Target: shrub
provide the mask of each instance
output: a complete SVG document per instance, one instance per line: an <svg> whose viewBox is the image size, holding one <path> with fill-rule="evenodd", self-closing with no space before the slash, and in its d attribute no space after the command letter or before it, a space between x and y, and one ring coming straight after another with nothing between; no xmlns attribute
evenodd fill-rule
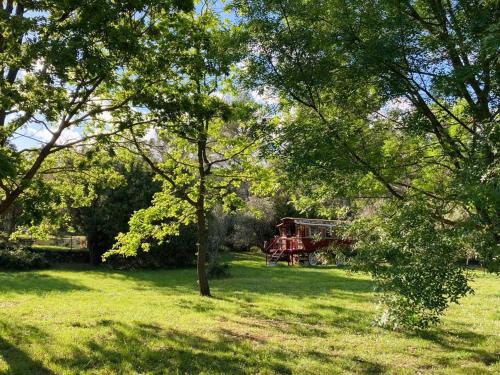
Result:
<svg viewBox="0 0 500 375"><path fill-rule="evenodd" d="M338 244L334 243L329 246L321 250L316 253L318 261L321 264L327 265L332 264L339 266L348 263L354 254L350 246L343 244Z"/></svg>
<svg viewBox="0 0 500 375"><path fill-rule="evenodd" d="M460 298L473 292L468 283L470 276L463 261L462 227L434 223L432 207L427 207L417 200L405 203L404 210L398 209L393 210L389 204L380 215L372 218L358 221L353 227L357 241L355 247L357 254L354 267L371 273L375 280L378 288L382 293L382 302L385 308L378 321L380 325L395 328L405 328L424 329L438 322L443 313L451 303L457 303Z"/></svg>
<svg viewBox="0 0 500 375"><path fill-rule="evenodd" d="M106 258L106 264L113 268L120 269L136 269L141 268L150 269L172 267L194 266L196 257L196 233L194 228L191 224L190 226L181 226L179 235L170 237L166 241L161 244L157 244L151 243L149 251L145 251L140 248L135 256L125 256L121 254L115 253Z"/></svg>
<svg viewBox="0 0 500 375"><path fill-rule="evenodd" d="M0 268L4 269L15 270L25 270L46 268L49 266L49 262L41 255L33 252L26 248L19 247L15 248L5 246L2 248L0 248Z"/></svg>
<svg viewBox="0 0 500 375"><path fill-rule="evenodd" d="M263 249L257 246L251 246L249 250L249 252L259 254L261 254L263 250L261 250Z"/></svg>
<svg viewBox="0 0 500 375"><path fill-rule="evenodd" d="M225 263L222 263L218 261L211 263L209 263L207 271L207 274L208 278L213 279L218 279L225 278L230 276L229 269L229 265Z"/></svg>
<svg viewBox="0 0 500 375"><path fill-rule="evenodd" d="M84 249L73 250L67 249L58 249L56 250L51 247L47 247L43 248L35 248L31 251L42 256L50 263L90 263L90 254L88 250Z"/></svg>
<svg viewBox="0 0 500 375"><path fill-rule="evenodd" d="M190 251L178 251L170 246L160 245L152 245L150 250L146 251L139 249L136 256L125 256L121 254L113 254L106 258L106 264L115 269L153 269L171 267L175 267L194 266L195 262L195 247L194 244Z"/></svg>

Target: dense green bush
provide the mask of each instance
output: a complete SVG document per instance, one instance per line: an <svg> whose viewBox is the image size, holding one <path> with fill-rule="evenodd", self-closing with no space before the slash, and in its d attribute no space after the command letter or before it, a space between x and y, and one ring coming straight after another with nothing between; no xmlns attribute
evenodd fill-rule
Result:
<svg viewBox="0 0 500 375"><path fill-rule="evenodd" d="M25 270L46 268L50 265L46 258L43 255L32 252L28 248L7 246L3 245L5 246L0 247L0 269L19 270Z"/></svg>
<svg viewBox="0 0 500 375"><path fill-rule="evenodd" d="M106 264L113 268L124 269L130 269L145 268L149 269L180 266L194 266L196 255L196 235L194 226L181 226L179 235L171 237L161 244L155 244L151 243L149 251L145 251L141 249L137 250L137 255L128 257L120 254L113 254L106 258Z"/></svg>
<svg viewBox="0 0 500 375"><path fill-rule="evenodd" d="M396 328L401 327L422 329L438 322L445 309L452 303L457 303L460 298L472 292L468 283L469 277L464 260L464 240L468 238L462 227L436 223L430 219L432 211L417 201L405 203L405 210L393 210L390 204L385 207L384 215L357 222L353 227L356 239L355 248L358 252L354 264L355 268L370 272L376 281L379 291L383 293L382 300L386 308L378 319L380 325Z"/></svg>
<svg viewBox="0 0 500 375"><path fill-rule="evenodd" d="M263 248L261 247L255 246L251 246L249 250L250 254L251 253L261 254L263 250Z"/></svg>
<svg viewBox="0 0 500 375"><path fill-rule="evenodd" d="M231 276L230 275L229 270L229 266L227 263L223 263L218 260L216 261L208 264L207 273L208 278L213 279L219 279L227 277Z"/></svg>
<svg viewBox="0 0 500 375"><path fill-rule="evenodd" d="M355 254L349 245L338 243L334 243L329 246L320 250L316 253L319 264L332 265L343 265L349 262Z"/></svg>
<svg viewBox="0 0 500 375"><path fill-rule="evenodd" d="M88 263L90 260L90 255L89 251L85 249L77 250L63 249L65 250L56 250L49 248L39 248L31 250L33 252L39 255L44 257L49 263Z"/></svg>
<svg viewBox="0 0 500 375"><path fill-rule="evenodd" d="M70 209L72 223L79 233L84 234L87 239L87 246L90 252L90 262L95 265L101 263L102 255L114 245L116 236L121 232L127 232L130 218L134 212L149 205L153 195L160 188L158 183L153 180L153 175L141 161L133 160L127 164L116 158L114 168L124 179L124 183L118 186L112 186L106 181L93 185L89 184L86 188L91 189L96 193L91 205ZM150 259L153 252L149 254L143 254L141 259L137 263L156 263L155 259ZM128 264L134 261L128 259L120 260L116 258L116 262Z"/></svg>

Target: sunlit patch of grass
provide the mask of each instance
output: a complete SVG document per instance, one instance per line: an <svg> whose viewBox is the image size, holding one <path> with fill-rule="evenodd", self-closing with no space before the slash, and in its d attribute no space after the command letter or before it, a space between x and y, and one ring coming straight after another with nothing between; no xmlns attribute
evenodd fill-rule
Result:
<svg viewBox="0 0 500 375"><path fill-rule="evenodd" d="M477 293L466 298L449 310L441 325L423 334L386 331L371 325L377 303L370 277L335 268L265 267L263 258L253 255L235 255L231 262L231 277L212 281L213 299L198 297L194 269L121 272L83 266L73 266L33 272L0 273L0 372L18 374L81 373L96 374L161 373L288 374L377 373L499 373L500 277L478 273L474 285Z"/></svg>

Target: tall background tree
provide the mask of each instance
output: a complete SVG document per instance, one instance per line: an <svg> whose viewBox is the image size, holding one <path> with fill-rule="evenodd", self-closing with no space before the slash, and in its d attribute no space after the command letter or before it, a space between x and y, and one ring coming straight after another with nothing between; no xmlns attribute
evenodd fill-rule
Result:
<svg viewBox="0 0 500 375"><path fill-rule="evenodd" d="M277 150L284 160L285 170L302 177L294 187L310 198L325 197L338 199L340 212L350 211L361 217L369 211L371 225L356 226L357 248L363 269L371 271L384 291L389 308L384 316L384 323L424 326L435 321L448 305L470 291L466 272L458 261L466 248L472 248L489 269L498 271L499 261L500 204L498 148L500 132L498 121L499 86L498 75L499 6L497 1L372 1L240 0L235 2L250 37L247 71L254 85L267 86L281 96L287 118Z"/></svg>
<svg viewBox="0 0 500 375"><path fill-rule="evenodd" d="M90 253L90 259L93 264L99 264L104 253L111 248L117 234L128 229L128 221L134 212L148 206L151 202L154 193L160 190L160 184L154 181L154 176L142 160L129 154L115 155L102 157L102 152L97 152L92 156L94 163L102 165L101 169L112 170L112 174L118 177L114 184L109 178L109 173L99 175L94 179L89 179L88 174L94 172L88 166L88 160L86 169L90 169L87 173L80 173L80 178L77 179L77 173L71 173L69 177L73 186L79 185L83 191L89 195L86 202L79 202L79 197L73 197L67 193L63 210L68 212L70 223L77 233L84 235L87 241L87 247ZM55 184L60 179L56 177Z"/></svg>
<svg viewBox="0 0 500 375"><path fill-rule="evenodd" d="M231 90L230 76L241 56L237 41L238 32L233 33L223 27L217 16L206 3L198 13L179 18L173 34L167 21L161 31L162 39L157 45L158 49L144 57L142 65L137 67L138 83L155 79L157 83L148 89L135 101L135 105L143 110L135 111L133 115L146 118L147 125L140 131L136 128L132 129L122 144L132 145L129 149L142 157L163 183L163 190L155 195L151 207L137 212L130 221L130 232L121 234L111 253L133 255L140 249L148 249L152 240L160 241L167 236L177 233L181 224L197 223L197 261L198 281L201 295L209 297L210 293L206 270L208 239L208 214L215 205L220 204L230 207L239 201L236 190L244 180L257 173L259 163L255 162L256 150L264 135L267 124L263 120L255 103ZM154 130L154 136L147 138L147 131ZM164 64L165 59L176 62L169 65Z"/></svg>

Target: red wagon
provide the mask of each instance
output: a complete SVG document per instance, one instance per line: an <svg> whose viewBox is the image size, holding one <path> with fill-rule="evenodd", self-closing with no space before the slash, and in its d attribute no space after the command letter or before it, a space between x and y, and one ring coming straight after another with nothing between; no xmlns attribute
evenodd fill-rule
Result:
<svg viewBox="0 0 500 375"><path fill-rule="evenodd" d="M283 260L287 261L289 265L298 262L304 262L310 265L315 265L319 262L315 253L319 250L323 249L334 243L346 245L350 245L351 241L342 239L336 235L336 230L340 226L345 226L348 221L340 220L329 220L285 217L280 222L277 226L279 234L270 241L264 244L264 251L266 254L266 264L275 266L278 261Z"/></svg>

